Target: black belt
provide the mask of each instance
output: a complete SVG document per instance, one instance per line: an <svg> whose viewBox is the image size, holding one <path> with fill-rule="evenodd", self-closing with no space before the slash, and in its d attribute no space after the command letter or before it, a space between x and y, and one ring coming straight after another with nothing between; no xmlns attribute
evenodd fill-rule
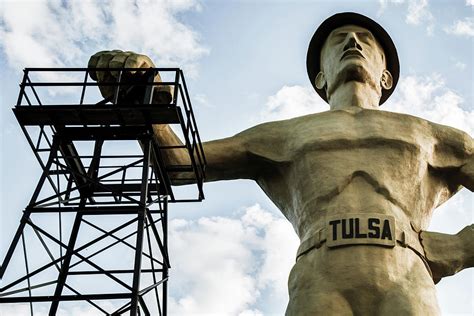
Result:
<svg viewBox="0 0 474 316"><path fill-rule="evenodd" d="M317 249L326 243L330 249L342 246L363 245L373 245L385 247L393 247L397 245L410 249L416 253L422 260L431 276L433 275L426 259L425 253L419 238L419 234L412 228L395 221L394 217L381 214L349 214L347 215L332 216L326 220L326 226L319 229L313 234L302 241L298 249L296 260L313 249ZM384 236L382 230L386 231ZM373 223L377 223L378 227Z"/></svg>

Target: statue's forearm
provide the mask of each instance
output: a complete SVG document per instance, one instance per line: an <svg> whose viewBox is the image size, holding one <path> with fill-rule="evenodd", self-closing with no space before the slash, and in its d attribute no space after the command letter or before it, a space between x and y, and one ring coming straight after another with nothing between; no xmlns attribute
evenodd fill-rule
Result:
<svg viewBox="0 0 474 316"><path fill-rule="evenodd" d="M425 231L420 234L422 244L430 267L433 273L433 279L438 280L444 277L451 276L464 269L469 268L474 266L474 224L466 227L455 235L446 234L442 233Z"/></svg>
<svg viewBox="0 0 474 316"><path fill-rule="evenodd" d="M179 137L172 130L169 125L153 125L153 137L158 146L182 146L183 144ZM186 148L170 148L168 149L162 149L160 152L165 165L186 165L190 163L189 155Z"/></svg>
<svg viewBox="0 0 474 316"><path fill-rule="evenodd" d="M167 147L182 146L183 144L181 140L173 131L169 125L159 125L155 124L153 127L153 140L158 147ZM190 165L190 159L188 151L186 148L163 148L159 151L162 160L165 166L181 166ZM187 172L175 171L171 171L171 180L173 185L180 185L193 183L193 181L187 180L178 180L182 178L190 179L191 178ZM154 160L159 157L153 157Z"/></svg>

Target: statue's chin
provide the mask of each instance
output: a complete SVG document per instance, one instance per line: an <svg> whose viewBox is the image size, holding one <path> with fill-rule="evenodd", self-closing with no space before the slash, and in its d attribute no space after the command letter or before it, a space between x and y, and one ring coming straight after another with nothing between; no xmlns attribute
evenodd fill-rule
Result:
<svg viewBox="0 0 474 316"><path fill-rule="evenodd" d="M373 81L369 73L362 65L354 64L350 64L342 69L342 71L340 72L336 81L340 82L341 84L353 81L364 83L369 83Z"/></svg>
<svg viewBox="0 0 474 316"><path fill-rule="evenodd" d="M361 83L368 84L375 89L377 88L375 81L367 70L364 66L358 63L353 63L345 65L339 72L333 84L328 87L328 95L331 95L337 88L346 83L351 82L357 82Z"/></svg>

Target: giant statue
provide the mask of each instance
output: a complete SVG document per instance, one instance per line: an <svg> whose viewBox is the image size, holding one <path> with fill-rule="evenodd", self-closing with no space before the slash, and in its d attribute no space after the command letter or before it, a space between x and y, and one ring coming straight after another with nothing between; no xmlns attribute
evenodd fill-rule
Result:
<svg viewBox="0 0 474 316"><path fill-rule="evenodd" d="M440 313L436 297L435 282L474 265L474 225L468 226L455 235L451 235L426 231L435 209L450 198L463 187L474 191L474 140L465 132L409 115L383 111L379 108L393 92L399 78L399 62L395 46L387 32L371 18L355 13L341 13L330 17L319 26L310 42L307 57L307 71L314 89L331 106L329 111L258 125L228 138L205 142L203 146L207 160L206 181L253 179L292 224L301 241L296 260L289 277L289 302L286 315L436 315ZM130 52L104 51L91 56L89 68L112 67L155 67L148 57ZM162 145L180 141L167 125L155 125L154 139ZM177 149L165 156L166 161L185 165L186 155ZM116 74L92 71L91 76L100 83L114 80ZM170 99L170 88L161 86L155 95L161 101ZM106 85L100 89L104 97L111 94Z"/></svg>

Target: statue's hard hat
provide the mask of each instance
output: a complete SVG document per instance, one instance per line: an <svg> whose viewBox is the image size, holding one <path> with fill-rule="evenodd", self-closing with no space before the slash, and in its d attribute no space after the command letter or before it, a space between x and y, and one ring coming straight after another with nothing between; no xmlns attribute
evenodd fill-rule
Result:
<svg viewBox="0 0 474 316"><path fill-rule="evenodd" d="M320 58L321 50L327 38L332 31L337 28L346 25L355 25L363 27L370 31L381 45L385 53L387 69L391 74L393 78L393 84L390 90L382 90L382 94L379 105L385 102L394 90L399 78L399 62L397 52L394 43L389 35L378 23L363 15L352 12L346 12L333 15L324 21L318 28L314 34L310 42L307 55L307 70L309 78L313 86L319 95L328 103L325 89L318 89L315 85L315 78L320 70Z"/></svg>

